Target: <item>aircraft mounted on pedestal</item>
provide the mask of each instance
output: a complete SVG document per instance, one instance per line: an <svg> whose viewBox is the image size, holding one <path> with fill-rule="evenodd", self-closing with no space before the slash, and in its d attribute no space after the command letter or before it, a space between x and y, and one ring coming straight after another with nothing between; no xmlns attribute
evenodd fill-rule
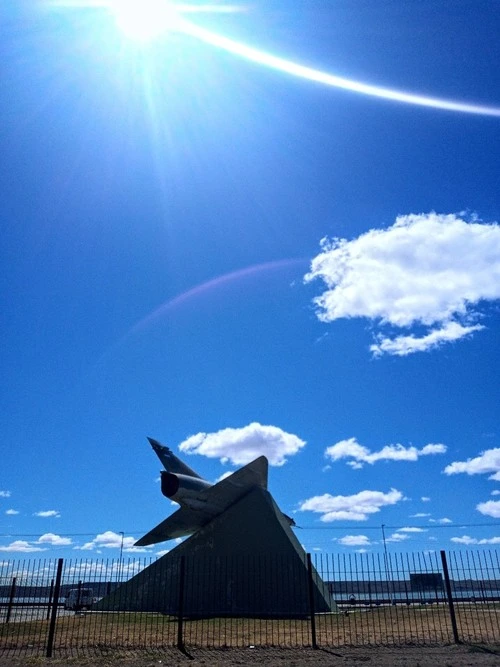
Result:
<svg viewBox="0 0 500 667"><path fill-rule="evenodd" d="M201 528L223 512L257 486L267 489L268 461L265 456L261 456L217 483L213 484L205 480L181 460L167 447L152 438L147 438L165 469L161 473L161 490L163 495L182 506L136 542L134 546L145 546L192 534ZM296 525L292 518L283 515L290 525Z"/></svg>

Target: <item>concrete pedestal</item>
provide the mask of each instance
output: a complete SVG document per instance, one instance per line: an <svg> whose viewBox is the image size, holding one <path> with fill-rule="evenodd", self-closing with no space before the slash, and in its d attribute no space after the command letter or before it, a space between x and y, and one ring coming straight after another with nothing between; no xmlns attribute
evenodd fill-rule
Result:
<svg viewBox="0 0 500 667"><path fill-rule="evenodd" d="M139 573L97 604L95 608L99 610L130 611L152 611L178 615L180 603L185 617L235 616L278 617L304 617L310 613L310 600L306 554L268 491L256 486L244 497L188 539ZM327 588L313 569L312 585L315 612L336 611L336 606Z"/></svg>

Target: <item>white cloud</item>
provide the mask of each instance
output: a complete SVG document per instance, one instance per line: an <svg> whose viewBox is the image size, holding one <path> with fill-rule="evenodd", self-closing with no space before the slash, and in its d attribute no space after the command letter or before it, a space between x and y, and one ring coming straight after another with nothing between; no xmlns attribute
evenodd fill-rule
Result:
<svg viewBox="0 0 500 667"><path fill-rule="evenodd" d="M397 532L386 538L386 542L401 542L405 540L410 539L410 535L403 533Z"/></svg>
<svg viewBox="0 0 500 667"><path fill-rule="evenodd" d="M314 300L318 318L325 323L342 318L362 317L373 321L380 329L376 343L370 347L374 355L391 354L403 356L414 352L428 350L444 343L463 338L483 328L477 321L480 316L479 303L500 299L500 227L497 223L483 224L476 221L469 222L453 214L446 215L433 213L399 216L391 227L371 230L350 241L346 239L322 239L320 253L311 261L311 270L305 277L306 283L319 277L326 284L326 290ZM394 336L394 328L408 329L415 326L419 329L406 335Z"/></svg>
<svg viewBox="0 0 500 667"><path fill-rule="evenodd" d="M60 514L59 511L53 510L44 510L46 511L41 511L34 513L34 516L36 516L44 518L48 518L52 517L56 518L60 518Z"/></svg>
<svg viewBox="0 0 500 667"><path fill-rule="evenodd" d="M368 546L371 544L370 540L367 536L363 535L347 535L338 539L339 543L345 546Z"/></svg>
<svg viewBox="0 0 500 667"><path fill-rule="evenodd" d="M500 544L500 537L487 538L479 539L470 537L470 536L465 535L461 537L454 537L450 538L452 542L460 544L469 545L479 545L496 544Z"/></svg>
<svg viewBox="0 0 500 667"><path fill-rule="evenodd" d="M161 550L157 552L156 553L155 555L159 558L165 555L171 551L168 549L164 549L166 550Z"/></svg>
<svg viewBox="0 0 500 667"><path fill-rule="evenodd" d="M26 553L35 552L45 551L46 549L39 547L34 546L28 542L23 540L17 540L6 546L0 546L0 551L7 552L22 552Z"/></svg>
<svg viewBox="0 0 500 667"><path fill-rule="evenodd" d="M106 531L103 533L98 535L91 541L79 547L75 547L76 549L85 550L92 550L104 548L107 549L121 549L123 543L123 551L135 553L148 551L146 548L138 547L133 546L137 539L133 537L126 537L112 531Z"/></svg>
<svg viewBox="0 0 500 667"><path fill-rule="evenodd" d="M451 463L444 469L444 473L448 475L463 473L470 475L494 473L489 479L500 481L500 447L482 451L478 457L466 459L468 461L456 461Z"/></svg>
<svg viewBox="0 0 500 667"><path fill-rule="evenodd" d="M424 513L420 512L412 515L410 515L410 518L422 518L429 517L432 515L429 513Z"/></svg>
<svg viewBox="0 0 500 667"><path fill-rule="evenodd" d="M4 498L8 498L11 496L11 492L9 491L4 490L0 490L0 497Z"/></svg>
<svg viewBox="0 0 500 667"><path fill-rule="evenodd" d="M64 546L71 545L72 541L70 538L66 537L59 536L55 534L51 533L46 533L40 537L37 541L40 544L48 544L54 546Z"/></svg>
<svg viewBox="0 0 500 667"><path fill-rule="evenodd" d="M11 515L12 516L20 514L18 513L20 512L14 509L9 509L5 511L6 516L7 515Z"/></svg>
<svg viewBox="0 0 500 667"><path fill-rule="evenodd" d="M235 465L244 465L261 455L265 455L272 466L282 466L286 461L288 456L295 455L306 443L295 435L290 434L275 426L267 426L254 422L242 428L227 428L214 433L199 433L190 437L178 446L181 451L190 454L199 454L212 458L219 458L224 463L228 461Z"/></svg>
<svg viewBox="0 0 500 667"><path fill-rule="evenodd" d="M443 343L456 341L484 328L484 326L478 324L469 326L464 326L457 322L452 321L444 324L441 328L432 330L426 335L419 337L414 335L398 336L392 339L384 336L377 336L377 343L370 345L370 351L377 357L385 353L397 356L405 356L417 352L421 352L433 349L439 346Z"/></svg>
<svg viewBox="0 0 500 667"><path fill-rule="evenodd" d="M481 514L495 518L500 518L500 501L490 501L492 500L480 503L475 507Z"/></svg>
<svg viewBox="0 0 500 667"><path fill-rule="evenodd" d="M422 496L421 499L422 502L430 502L431 500L431 498L430 497Z"/></svg>
<svg viewBox="0 0 500 667"><path fill-rule="evenodd" d="M354 468L362 468L365 463L373 464L378 461L384 460L401 461L417 461L419 457L424 456L445 453L448 448L442 444L429 444L420 449L413 446L405 447L400 444L392 444L384 446L381 450L372 452L366 447L358 443L355 437L347 439L340 441L334 445L328 447L325 451L325 456L333 461L335 461L346 458L353 459L347 463Z"/></svg>
<svg viewBox="0 0 500 667"><path fill-rule="evenodd" d="M315 496L302 502L299 508L302 511L312 511L321 514L321 521L326 522L341 520L348 520L361 521L365 520L372 514L379 512L382 507L395 504L403 499L403 494L399 491L394 489L387 493L377 491L365 490L351 496L333 496L330 494L325 494L321 496Z"/></svg>
<svg viewBox="0 0 500 667"><path fill-rule="evenodd" d="M446 517L442 517L444 518L436 519L429 519L429 522L432 523L437 523L445 525L446 524L451 524L452 522L452 520Z"/></svg>
<svg viewBox="0 0 500 667"><path fill-rule="evenodd" d="M500 490L493 490L491 493L491 495L496 496L496 495L500 495Z"/></svg>
<svg viewBox="0 0 500 667"><path fill-rule="evenodd" d="M402 527L404 528L399 528L398 531L400 533L419 533L426 532L426 529L421 528L417 527Z"/></svg>

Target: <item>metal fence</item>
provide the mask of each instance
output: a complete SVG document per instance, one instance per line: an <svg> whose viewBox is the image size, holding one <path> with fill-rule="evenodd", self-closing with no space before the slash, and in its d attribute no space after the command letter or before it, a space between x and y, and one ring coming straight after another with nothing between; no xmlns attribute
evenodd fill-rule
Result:
<svg viewBox="0 0 500 667"><path fill-rule="evenodd" d="M245 647L250 646L307 647L435 645L453 643L497 643L500 639L500 565L497 552L484 550L434 553L327 555L308 556L299 570L291 570L283 559L265 559L250 563L247 558L215 559L200 580L199 564L194 558L170 559L169 579L161 576L162 561L141 559L99 560L42 560L6 561L0 564L0 654L63 656L76 651L147 650L171 647ZM234 581L240 581L250 597L265 589L266 613L221 612L221 595L230 598ZM208 581L207 577L233 583L204 602L200 613L194 613L185 607L186 599L199 591L200 581ZM313 587L324 582L334 601L333 611L317 612ZM131 599L130 586L140 572L141 587ZM285 590L289 600L290 613L283 613L282 601ZM149 596L142 596L144 586L149 587ZM157 567L144 572L153 561ZM172 561L175 566L175 575L172 579ZM155 569L155 578L148 576Z"/></svg>

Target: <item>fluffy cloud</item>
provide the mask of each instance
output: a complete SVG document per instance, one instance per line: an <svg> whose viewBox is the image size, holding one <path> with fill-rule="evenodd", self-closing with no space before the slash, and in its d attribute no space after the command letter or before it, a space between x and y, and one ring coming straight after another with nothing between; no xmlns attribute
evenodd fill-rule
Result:
<svg viewBox="0 0 500 667"><path fill-rule="evenodd" d="M243 428L227 428L214 433L199 433L190 437L178 446L181 451L190 454L199 454L212 458L219 458L223 462L230 462L236 465L244 465L261 455L265 455L272 466L282 466L286 461L288 456L295 455L306 443L295 435L290 434L275 426L266 426L254 422Z"/></svg>
<svg viewBox="0 0 500 667"><path fill-rule="evenodd" d="M387 493L377 491L365 490L351 496L333 496L329 494L325 494L321 496L315 496L302 502L299 508L302 511L311 511L321 514L321 521L328 522L339 520L347 520L362 521L367 519L371 515L379 512L382 507L395 504L403 499L403 494L399 491L394 489Z"/></svg>
<svg viewBox="0 0 500 667"><path fill-rule="evenodd" d="M465 535L461 537L452 537L451 541L455 543L467 545L479 545L496 544L500 544L500 537L486 538L482 539L478 539Z"/></svg>
<svg viewBox="0 0 500 667"><path fill-rule="evenodd" d="M5 511L6 516L7 515L18 515L19 513L20 512L14 509L9 509Z"/></svg>
<svg viewBox="0 0 500 667"><path fill-rule="evenodd" d="M442 517L444 518L436 519L429 519L429 522L432 523L436 523L444 525L453 523L452 522L452 520L446 517Z"/></svg>
<svg viewBox="0 0 500 667"><path fill-rule="evenodd" d="M7 498L11 496L11 492L9 491L4 490L0 490L0 498Z"/></svg>
<svg viewBox="0 0 500 667"><path fill-rule="evenodd" d="M46 511L41 511L34 513L34 516L45 518L49 518L51 517L56 518L60 518L60 514L59 511L53 510L44 510Z"/></svg>
<svg viewBox="0 0 500 667"><path fill-rule="evenodd" d="M67 537L62 537L52 533L46 533L40 537L37 541L40 544L47 544L53 546L67 546L72 544L72 540Z"/></svg>
<svg viewBox="0 0 500 667"><path fill-rule="evenodd" d="M500 299L500 226L496 224L481 224L475 221L469 222L455 215L428 214L399 216L391 227L384 229L373 229L350 241L346 239L322 239L321 253L312 260L310 272L304 277L306 282L319 278L326 284L326 290L314 300L318 318L324 322L356 317L366 318L390 330L385 335L381 329L371 350L375 356L389 354L402 356L436 347L444 343L461 339L483 328L477 321L480 315L478 307L480 302ZM418 334L414 331L407 335L393 336L394 328L407 329L418 326Z"/></svg>
<svg viewBox="0 0 500 667"><path fill-rule="evenodd" d="M495 473L489 478L500 482L500 448L494 448L486 450L476 457L465 461L457 461L450 464L444 469L444 473L448 475L463 473L470 475L480 474Z"/></svg>
<svg viewBox="0 0 500 667"><path fill-rule="evenodd" d="M442 444L429 444L420 449L412 446L406 447L400 444L393 444L384 446L381 450L372 452L366 447L358 443L355 437L341 441L329 447L325 451L325 456L334 461L346 458L353 459L347 463L354 468L362 468L365 463L373 464L378 461L384 460L403 461L417 461L420 456L424 456L445 453L448 448Z"/></svg>
<svg viewBox="0 0 500 667"><path fill-rule="evenodd" d="M106 531L103 533L98 535L91 541L86 543L80 547L75 547L76 549L85 550L91 550L104 548L107 549L122 549L122 539L123 541L123 551L130 552L142 552L147 551L147 549L133 546L137 539L133 537L126 537L112 531Z"/></svg>
<svg viewBox="0 0 500 667"><path fill-rule="evenodd" d="M500 501L490 501L492 500L480 503L475 507L481 514L495 518L500 518Z"/></svg>
<svg viewBox="0 0 500 667"><path fill-rule="evenodd" d="M370 540L367 536L363 535L347 535L338 539L339 543L345 546L368 546L371 544Z"/></svg>
<svg viewBox="0 0 500 667"><path fill-rule="evenodd" d="M420 512L412 515L410 515L410 518L422 518L429 517L432 515L429 513L424 513Z"/></svg>
<svg viewBox="0 0 500 667"><path fill-rule="evenodd" d="M34 546L28 542L23 540L17 540L8 545L4 546L0 546L0 551L7 552L21 552L25 553L45 551L46 549L39 547Z"/></svg>

